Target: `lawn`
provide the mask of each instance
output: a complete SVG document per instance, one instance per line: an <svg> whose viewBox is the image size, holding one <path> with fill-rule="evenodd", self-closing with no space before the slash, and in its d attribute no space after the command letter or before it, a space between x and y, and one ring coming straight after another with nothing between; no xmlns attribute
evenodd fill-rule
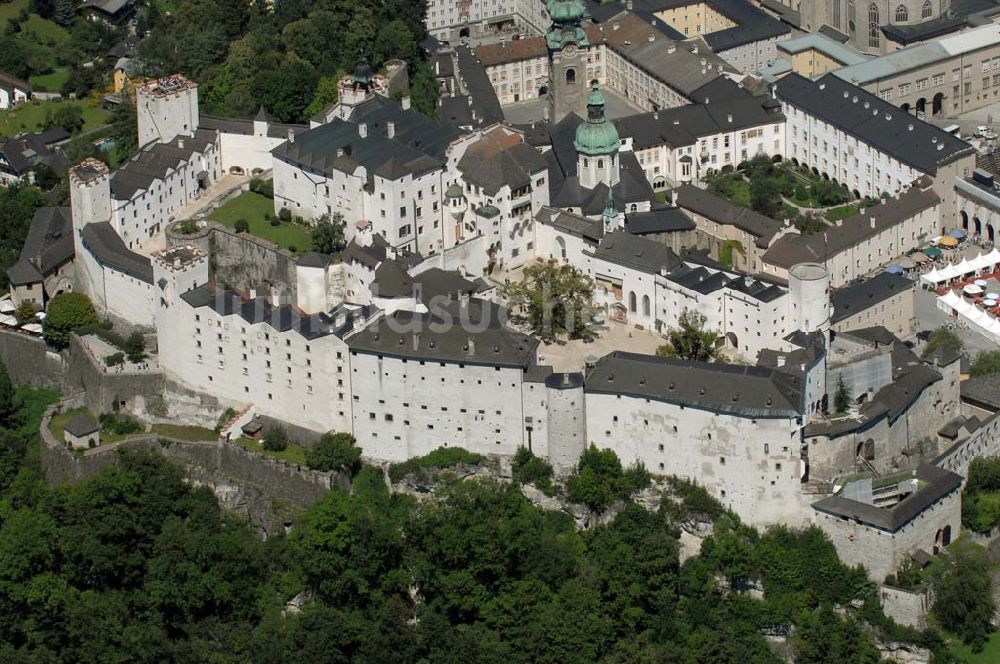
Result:
<svg viewBox="0 0 1000 664"><path fill-rule="evenodd" d="M154 424L152 428L153 433L163 436L180 440L193 442L214 441L218 440L218 435L214 430L203 427L185 425L165 424Z"/></svg>
<svg viewBox="0 0 1000 664"><path fill-rule="evenodd" d="M61 413L54 415L50 423L50 430L57 441L64 442L64 428L76 414L89 412L86 407L80 407ZM125 438L125 435L114 435L101 430L100 437L100 442L102 445L119 441Z"/></svg>
<svg viewBox="0 0 1000 664"><path fill-rule="evenodd" d="M69 68L61 67L47 74L31 76L29 80L32 87L35 91L50 92L60 92L63 86L70 78Z"/></svg>
<svg viewBox="0 0 1000 664"><path fill-rule="evenodd" d="M973 653L970 647L962 643L960 639L948 635L948 642L952 653L962 661L968 664L995 664L1000 661L1000 632L993 632L982 651L978 653Z"/></svg>
<svg viewBox="0 0 1000 664"><path fill-rule="evenodd" d="M825 216L828 221L833 222L852 216L858 213L858 208L853 205L845 205L837 207L831 208L825 212Z"/></svg>
<svg viewBox="0 0 1000 664"><path fill-rule="evenodd" d="M259 442L245 437L239 437L235 442L245 448L265 457L283 460L291 464L296 465L305 466L305 448L290 443L283 451L279 452L270 451L263 448Z"/></svg>
<svg viewBox="0 0 1000 664"><path fill-rule="evenodd" d="M232 228L238 219L244 219L248 222L251 234L274 243L293 252L302 253L312 249L311 233L308 228L287 222L282 222L277 226L272 226L270 221L264 218L265 213L274 215L273 200L258 193L248 191L211 212L209 218Z"/></svg>
<svg viewBox="0 0 1000 664"><path fill-rule="evenodd" d="M106 124L109 115L108 111L101 108L98 102L89 100L72 100L66 101L30 102L19 106L15 109L0 112L0 137L12 136L19 133L37 131L41 130L48 109L54 111L64 105L76 105L82 109L84 121L83 133L92 130Z"/></svg>

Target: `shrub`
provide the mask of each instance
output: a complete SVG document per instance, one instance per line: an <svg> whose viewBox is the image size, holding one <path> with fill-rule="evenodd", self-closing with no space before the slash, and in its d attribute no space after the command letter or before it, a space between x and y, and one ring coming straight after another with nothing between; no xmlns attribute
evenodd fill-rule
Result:
<svg viewBox="0 0 1000 664"><path fill-rule="evenodd" d="M285 450L290 442L286 431L281 427L274 427L266 430L262 444L263 449L274 452L280 452Z"/></svg>
<svg viewBox="0 0 1000 664"><path fill-rule="evenodd" d="M296 245L289 245L288 250L292 253L297 253L298 250Z"/></svg>
<svg viewBox="0 0 1000 664"><path fill-rule="evenodd" d="M222 412L217 421L215 428L215 432L218 433L221 431L222 427L238 414L234 408L229 407Z"/></svg>
<svg viewBox="0 0 1000 664"><path fill-rule="evenodd" d="M394 482L398 482L409 474L413 474L421 478L427 478L426 470L448 468L461 464L476 464L482 459L481 455L476 454L459 447L440 447L424 456L414 458L402 463L392 465L389 470L390 479Z"/></svg>
<svg viewBox="0 0 1000 664"><path fill-rule="evenodd" d="M234 224L234 230L238 233L244 233L249 232L250 228L249 223L244 219L238 219Z"/></svg>
<svg viewBox="0 0 1000 664"><path fill-rule="evenodd" d="M307 450L305 456L306 464L309 468L325 472L332 471L346 472L353 477L361 467L361 450L356 445L356 439L349 433L331 433L323 435L313 448Z"/></svg>
<svg viewBox="0 0 1000 664"><path fill-rule="evenodd" d="M278 218L276 218L272 217L269 222L270 226L275 227L279 226L281 222Z"/></svg>
<svg viewBox="0 0 1000 664"><path fill-rule="evenodd" d="M99 421L102 431L114 435L127 435L143 431L143 425L130 416L113 413L105 413L100 416Z"/></svg>
<svg viewBox="0 0 1000 664"><path fill-rule="evenodd" d="M133 332L125 341L122 347L130 362L135 363L141 362L146 356L144 345L144 340L142 334L138 332Z"/></svg>
<svg viewBox="0 0 1000 664"><path fill-rule="evenodd" d="M292 217L291 211L287 208L281 208L278 213L278 218L282 221L287 222L291 221Z"/></svg>
<svg viewBox="0 0 1000 664"><path fill-rule="evenodd" d="M105 357L105 364L109 367L119 366L124 364L125 360L125 355L121 352L116 352Z"/></svg>
<svg viewBox="0 0 1000 664"><path fill-rule="evenodd" d="M514 481L520 484L533 484L546 495L551 496L555 494L555 487L552 481L553 469L547 461L533 455L527 448L522 446L517 451L512 461L512 473Z"/></svg>
<svg viewBox="0 0 1000 664"><path fill-rule="evenodd" d="M601 450L592 444L581 457L577 470L567 481L568 496L571 501L583 504L596 511L603 511L616 499L627 499L635 492L649 485L650 476L643 466L637 465L624 471L617 456L610 448Z"/></svg>
<svg viewBox="0 0 1000 664"><path fill-rule="evenodd" d="M181 222L175 227L175 231L183 235L190 235L196 233L198 230L198 225L196 221L192 220L186 220Z"/></svg>
<svg viewBox="0 0 1000 664"><path fill-rule="evenodd" d="M268 198L273 198L274 195L273 180L266 180L259 178L253 178L250 183L250 190Z"/></svg>
<svg viewBox="0 0 1000 664"><path fill-rule="evenodd" d="M14 313L18 325L23 325L30 322L35 319L36 311L34 304L29 301L23 301L16 309Z"/></svg>

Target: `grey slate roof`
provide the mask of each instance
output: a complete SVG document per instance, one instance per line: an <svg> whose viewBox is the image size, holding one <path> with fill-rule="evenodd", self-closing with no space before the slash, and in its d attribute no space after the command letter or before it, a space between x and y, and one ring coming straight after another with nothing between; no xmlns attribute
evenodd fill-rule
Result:
<svg viewBox="0 0 1000 664"><path fill-rule="evenodd" d="M0 156L14 175L21 176L26 174L39 164L44 164L58 174L66 167L65 159L60 150L51 148L53 144L69 139L69 135L64 128L54 128L40 133L24 133L6 140L0 148Z"/></svg>
<svg viewBox="0 0 1000 664"><path fill-rule="evenodd" d="M545 160L536 149L524 143L509 146L487 134L481 141L469 146L458 165L458 169L462 172L463 180L482 187L488 196L495 195L502 187L507 186L514 190L531 184L531 175L546 170Z"/></svg>
<svg viewBox="0 0 1000 664"><path fill-rule="evenodd" d="M741 46L782 36L790 32L790 28L745 0L707 0L708 7L735 23L732 27L702 35L709 47L716 53ZM654 16L656 12L692 4L690 0L633 0L633 10L648 21L656 20L659 27L664 22ZM686 37L672 30L680 40Z"/></svg>
<svg viewBox="0 0 1000 664"><path fill-rule="evenodd" d="M296 135L294 142L288 140L272 150L272 154L283 161L330 175L335 171L353 174L358 167L365 167L369 183L376 174L388 180L396 180L408 175L417 176L442 167L442 160L369 129L365 139L360 136L358 125L336 118L330 122Z"/></svg>
<svg viewBox="0 0 1000 664"><path fill-rule="evenodd" d="M753 97L753 94L738 83L727 77L718 77L693 91L690 96L695 103L713 103Z"/></svg>
<svg viewBox="0 0 1000 664"><path fill-rule="evenodd" d="M621 231L617 231L604 236L594 253L596 257L622 265L638 269L650 274L660 274L663 269L669 271L681 265L681 260L671 248L662 243Z"/></svg>
<svg viewBox="0 0 1000 664"><path fill-rule="evenodd" d="M987 374L982 376L972 377L960 383L960 391L962 401L991 412L1000 411L1000 374Z"/></svg>
<svg viewBox="0 0 1000 664"><path fill-rule="evenodd" d="M329 314L322 313L307 315L291 305L274 306L264 298L249 299L234 291L218 289L214 284L205 284L184 293L179 297L194 308L208 307L222 316L238 315L249 324L265 323L279 332L294 330L306 339L315 339L333 334L342 337L354 331L355 327L361 324L376 312L377 308L370 306L351 308L342 305Z"/></svg>
<svg viewBox="0 0 1000 664"><path fill-rule="evenodd" d="M748 208L743 207L689 184L684 184L676 190L677 196L677 207L692 211L717 223L734 226L748 233L756 238L755 242L759 247L766 248L772 239L782 228L781 224Z"/></svg>
<svg viewBox="0 0 1000 664"><path fill-rule="evenodd" d="M643 212L627 213L625 219L625 230L631 234L638 235L684 231L693 230L697 225L677 207L662 207Z"/></svg>
<svg viewBox="0 0 1000 664"><path fill-rule="evenodd" d="M357 262L365 266L369 269L374 269L389 256L389 243L380 235L373 235L371 245L363 246L353 238L341 254L342 260L345 264ZM395 250L397 257L403 260L411 267L422 262L423 258L420 254L406 250Z"/></svg>
<svg viewBox="0 0 1000 664"><path fill-rule="evenodd" d="M199 128L193 136L179 136L167 143L157 143L144 149L111 173L110 182L112 197L117 200L130 200L138 191L148 190L155 181L164 179L170 169L177 170L182 164L188 162L194 154L204 154L210 145L214 145L218 136L217 131Z"/></svg>
<svg viewBox="0 0 1000 664"><path fill-rule="evenodd" d="M489 125L497 123L503 120L503 114L499 100L482 63L478 60L468 46L462 45L456 49L457 73L469 95L472 101L471 107L474 112L476 121L484 125Z"/></svg>
<svg viewBox="0 0 1000 664"><path fill-rule="evenodd" d="M76 414L64 427L64 431L76 437L81 437L93 434L99 431L99 426L96 420L88 413L81 412Z"/></svg>
<svg viewBox="0 0 1000 664"><path fill-rule="evenodd" d="M535 352L540 341L506 326L507 311L497 304L484 300L473 298L440 307L434 312L422 313L398 311L361 331L347 340L351 352L439 362L454 362L477 365L512 367L527 369L535 364ZM463 320L469 321L469 325L459 324Z"/></svg>
<svg viewBox="0 0 1000 664"><path fill-rule="evenodd" d="M536 215L536 219L540 222L570 233L596 244L603 236L603 225L601 221L592 219L547 206L543 206Z"/></svg>
<svg viewBox="0 0 1000 664"><path fill-rule="evenodd" d="M147 283L153 283L153 271L149 257L141 255L128 249L118 234L108 222L86 224L82 231L83 246L91 251L92 255L102 264L122 272Z"/></svg>
<svg viewBox="0 0 1000 664"><path fill-rule="evenodd" d="M644 398L742 417L763 418L795 418L802 412L802 387L799 377L766 368L724 364L692 362L670 358L616 351L602 357L587 376L585 390L589 393L618 394Z"/></svg>
<svg viewBox="0 0 1000 664"><path fill-rule="evenodd" d="M404 110L400 103L392 99L376 95L355 107L350 117L351 122L357 124L366 123L370 137L374 133L387 137L389 122L394 124L394 142L439 160L445 158L447 150L453 141L465 132L454 127L434 120L412 108Z"/></svg>
<svg viewBox="0 0 1000 664"><path fill-rule="evenodd" d="M762 258L766 263L786 268L805 262L825 262L826 258L838 254L894 227L917 214L940 204L940 199L932 189L922 190L915 185L895 198L888 199L860 213L842 220L839 224L832 226L820 233L805 235L794 233L785 234L773 243ZM871 222L874 217L874 228Z"/></svg>
<svg viewBox="0 0 1000 664"><path fill-rule="evenodd" d="M912 289L914 281L900 275L883 272L873 278L863 282L849 285L834 291L831 296L832 311L831 322L835 323L857 314L890 298L907 289Z"/></svg>
<svg viewBox="0 0 1000 664"><path fill-rule="evenodd" d="M778 102L768 97L741 96L732 99L713 101L704 105L699 98L698 103L659 111L623 117L613 121L622 137L632 137L634 149L640 150L661 145L667 145L674 148L692 145L701 137L740 130L785 121Z"/></svg>
<svg viewBox="0 0 1000 664"><path fill-rule="evenodd" d="M74 257L75 253L70 208L48 207L36 209L17 263L8 270L8 276L11 283L17 285L37 282Z"/></svg>
<svg viewBox="0 0 1000 664"><path fill-rule="evenodd" d="M215 130L221 133L247 135L253 135L254 131L253 125L255 121L269 122L267 135L272 138L287 138L289 130L297 134L309 130L309 125L278 123L271 122L269 115L262 106L255 119L222 117L218 116L201 115L199 119L199 127L203 129ZM262 111L267 119L262 119L261 115Z"/></svg>
<svg viewBox="0 0 1000 664"><path fill-rule="evenodd" d="M974 148L964 141L935 126L918 119L833 74L827 74L813 82L796 73L791 73L773 85L778 98L813 115L923 173L936 174L938 168L966 155L974 154Z"/></svg>
<svg viewBox="0 0 1000 664"><path fill-rule="evenodd" d="M818 501L812 505L815 510L834 516L855 520L865 525L891 533L897 532L927 509L942 499L961 489L962 478L957 474L930 464L920 464L914 474L922 486L889 510L837 495Z"/></svg>

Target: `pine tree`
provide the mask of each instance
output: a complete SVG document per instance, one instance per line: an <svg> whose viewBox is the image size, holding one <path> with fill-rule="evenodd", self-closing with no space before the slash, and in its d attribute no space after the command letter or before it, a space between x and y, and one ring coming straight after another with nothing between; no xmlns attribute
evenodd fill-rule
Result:
<svg viewBox="0 0 1000 664"><path fill-rule="evenodd" d="M850 407L852 396L841 375L838 376L837 388L834 397L834 405L836 413L846 413Z"/></svg>

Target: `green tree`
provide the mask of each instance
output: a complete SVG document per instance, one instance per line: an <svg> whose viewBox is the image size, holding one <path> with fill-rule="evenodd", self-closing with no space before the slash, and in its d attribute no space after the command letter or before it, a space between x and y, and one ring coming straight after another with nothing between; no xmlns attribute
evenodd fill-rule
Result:
<svg viewBox="0 0 1000 664"><path fill-rule="evenodd" d="M91 300L83 293L61 293L52 298L49 304L46 316L43 322L43 338L51 345L57 348L64 348L68 346L71 333L81 328L98 324L98 319Z"/></svg>
<svg viewBox="0 0 1000 664"><path fill-rule="evenodd" d="M47 164L39 163L32 168L32 178L35 185L46 191L53 189L60 181L60 177Z"/></svg>
<svg viewBox="0 0 1000 664"><path fill-rule="evenodd" d="M339 90L338 86L341 75L342 74L338 73L331 76L325 76L320 79L316 87L312 100L306 108L303 114L311 118L318 114L330 105L338 101Z"/></svg>
<svg viewBox="0 0 1000 664"><path fill-rule="evenodd" d="M345 244L344 231L344 219L342 213L333 213L332 217L325 215L318 220L311 233L314 250L321 253L333 255L342 250Z"/></svg>
<svg viewBox="0 0 1000 664"><path fill-rule="evenodd" d="M577 468L567 481L567 495L571 501L583 504L596 511L603 511L616 499L626 499L633 493L649 485L649 475L640 465L624 471L617 455L611 449L599 449L592 444L582 455Z"/></svg>
<svg viewBox="0 0 1000 664"><path fill-rule="evenodd" d="M268 108L276 122L304 122L308 120L305 110L311 101L319 79L314 66L304 60L293 58L284 62L277 68L263 71L258 74L253 83L253 92L263 105Z"/></svg>
<svg viewBox="0 0 1000 664"><path fill-rule="evenodd" d="M660 346L657 350L658 355L678 358L691 361L710 362L719 360L717 345L718 333L705 329L706 317L694 310L685 309L678 318L678 326L667 330L667 343Z"/></svg>
<svg viewBox="0 0 1000 664"><path fill-rule="evenodd" d="M835 613L830 605L825 604L822 608L808 615L801 623L793 641L796 655L796 664L836 664L850 662L854 664L879 664L882 660L881 655L874 641L873 635L851 618L843 619Z"/></svg>
<svg viewBox="0 0 1000 664"><path fill-rule="evenodd" d="M43 124L46 129L60 127L72 134L79 132L82 128L84 124L82 109L76 105L71 105L65 104L58 107L53 111L47 108L45 119Z"/></svg>
<svg viewBox="0 0 1000 664"><path fill-rule="evenodd" d="M78 5L76 0L54 0L53 20L61 26L66 27L72 25L75 20Z"/></svg>
<svg viewBox="0 0 1000 664"><path fill-rule="evenodd" d="M752 209L762 215L776 219L780 214L782 202L779 187L773 179L764 177L751 178L750 185L750 200Z"/></svg>
<svg viewBox="0 0 1000 664"><path fill-rule="evenodd" d="M520 445L512 460L512 474L514 481L520 484L532 483L544 493L551 496L555 494L555 487L552 481L553 470L551 465L547 461L536 456L526 447Z"/></svg>
<svg viewBox="0 0 1000 664"><path fill-rule="evenodd" d="M847 191L832 181L821 179L812 183L811 188L813 198L819 206L826 207L842 204L848 200L849 196Z"/></svg>
<svg viewBox="0 0 1000 664"><path fill-rule="evenodd" d="M835 413L839 414L843 414L847 413L851 406L852 396L850 391L843 379L843 374L838 375L836 390L834 397L834 403Z"/></svg>
<svg viewBox="0 0 1000 664"><path fill-rule="evenodd" d="M143 334L137 332L133 332L127 337L123 346L123 350L129 361L133 363L139 363L146 357Z"/></svg>
<svg viewBox="0 0 1000 664"><path fill-rule="evenodd" d="M22 404L15 387L10 379L5 366L0 363L0 428L9 429L16 428L20 423L20 411Z"/></svg>
<svg viewBox="0 0 1000 664"><path fill-rule="evenodd" d="M953 349L955 351L960 351L963 347L963 343L960 337L953 331L943 327L939 327L931 333L922 353L923 358L927 358L932 354L940 347L945 347Z"/></svg>
<svg viewBox="0 0 1000 664"><path fill-rule="evenodd" d="M981 351L975 358L971 366L970 372L972 376L981 376L996 373L1000 373L1000 351Z"/></svg>
<svg viewBox="0 0 1000 664"><path fill-rule="evenodd" d="M306 451L305 456L306 465L315 470L326 472L331 471L344 472L353 477L361 469L361 450L356 444L356 440L352 434L340 432L336 433L329 432L323 435L314 446Z"/></svg>
<svg viewBox="0 0 1000 664"><path fill-rule="evenodd" d="M943 561L932 570L931 580L934 600L932 609L942 627L955 633L976 652L981 651L992 630L992 617L995 609L992 596L992 579L990 573L990 564L984 551L971 545L963 547L953 547L943 555Z"/></svg>
<svg viewBox="0 0 1000 664"><path fill-rule="evenodd" d="M591 333L589 325L592 318L593 281L581 271L568 264L561 264L554 260L538 263L533 263L524 269L524 276L522 282L505 284L500 291L510 307L524 313L534 334L546 340L552 340L566 334L572 338L588 337Z"/></svg>
<svg viewBox="0 0 1000 664"><path fill-rule="evenodd" d="M266 450L274 452L280 452L285 450L289 443L289 438L287 433L284 428L276 426L267 430L264 435L262 442L262 447Z"/></svg>
<svg viewBox="0 0 1000 664"><path fill-rule="evenodd" d="M0 287L5 288L9 285L6 272L18 259L35 210L47 204L45 194L37 187L22 185L15 185L7 187L0 187Z"/></svg>
<svg viewBox="0 0 1000 664"><path fill-rule="evenodd" d="M238 233L245 233L249 232L250 228L249 223L244 219L238 219L234 224L234 230Z"/></svg>
<svg viewBox="0 0 1000 664"><path fill-rule="evenodd" d="M112 110L110 118L111 129L109 137L114 140L114 150L117 161L122 162L132 157L139 150L138 139L138 128L136 111L134 102L130 94L121 94L121 102Z"/></svg>

